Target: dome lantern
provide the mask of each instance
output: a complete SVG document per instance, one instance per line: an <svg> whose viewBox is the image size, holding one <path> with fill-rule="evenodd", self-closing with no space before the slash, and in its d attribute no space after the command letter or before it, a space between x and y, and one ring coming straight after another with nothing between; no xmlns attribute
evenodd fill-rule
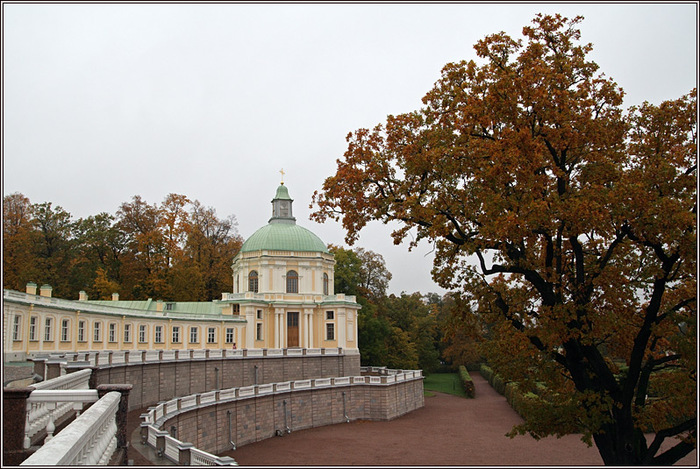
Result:
<svg viewBox="0 0 700 469"><path fill-rule="evenodd" d="M289 195L287 187L282 183L278 188L276 194L271 203L273 208L272 215L268 223L280 223L295 224L296 220L293 216L292 207L293 200Z"/></svg>

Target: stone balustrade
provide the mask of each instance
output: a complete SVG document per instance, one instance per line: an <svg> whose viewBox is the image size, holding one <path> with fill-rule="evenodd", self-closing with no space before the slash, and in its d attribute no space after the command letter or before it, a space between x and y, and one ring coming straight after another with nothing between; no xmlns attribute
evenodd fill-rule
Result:
<svg viewBox="0 0 700 469"><path fill-rule="evenodd" d="M183 442L162 429L173 421L187 418L190 413L217 405L215 414L223 414L223 406L229 416L229 432L227 444L236 449L236 436L244 430L231 428L231 404L242 401L265 399L287 398L281 401L284 414L279 424L284 428L274 429L276 433L292 431L289 425L293 420L291 410L287 409L288 399L290 408L292 404L291 393L322 393L317 397L304 397L307 401L320 408L332 407L332 401L343 401L334 420L347 422L358 419L389 420L423 405L422 370L388 370L384 368L365 368L369 372L382 373L382 376L361 376L309 379L240 387L214 391L176 398L160 403L141 415L141 431L142 443L151 446L162 456L180 465L212 464L219 465L235 465L235 461L216 457L202 449L197 449L193 443ZM371 391L359 392L354 396L355 404L345 403L352 390L363 388L386 389L378 394ZM404 384L415 381L421 385L389 392L388 387ZM333 423L319 418L319 425L307 424L305 428ZM204 448L208 451L221 452L221 448L215 443L212 448ZM249 422L247 433L251 433L251 429L258 426L258 422ZM307 414L317 414L317 409L306 408ZM254 429L253 434L246 442L257 441ZM352 417L348 415L348 408L353 408ZM178 427L174 425L170 428L175 434ZM220 423L212 428L226 427ZM370 404L378 401L382 404ZM268 436L275 434L268 432Z"/></svg>
<svg viewBox="0 0 700 469"><path fill-rule="evenodd" d="M117 447L117 428L116 417L122 395L114 390L104 395L101 399L97 400L97 390L89 390L94 392L95 403L59 433L19 465L28 466L32 465L44 466L67 465L104 465L108 464Z"/></svg>
<svg viewBox="0 0 700 469"><path fill-rule="evenodd" d="M342 348L311 348L305 349L299 348L297 349L196 349L174 350L138 350L130 351L126 350L114 351L71 352L62 354L52 354L32 359L35 364L35 372L46 379L65 374L65 367L73 363L80 363L86 366L103 367L162 362L200 360L258 358L314 356L337 356L346 353ZM50 371L51 367L57 370Z"/></svg>
<svg viewBox="0 0 700 469"><path fill-rule="evenodd" d="M30 438L42 430L46 431L45 443L52 439L56 428L56 421L72 411L78 416L86 403L92 403L98 400L97 390L81 389L67 390L33 390L27 399L27 420L25 426L24 448L30 448L32 442Z"/></svg>
<svg viewBox="0 0 700 469"><path fill-rule="evenodd" d="M25 449L31 446L33 437L46 429L49 441L55 430L55 423L71 412L81 410L84 402L93 402L98 399L96 393L94 400L84 400L84 396L73 391L82 390L88 390L91 370L82 370L77 372L61 376L29 386L31 393L27 399L26 419L23 444Z"/></svg>

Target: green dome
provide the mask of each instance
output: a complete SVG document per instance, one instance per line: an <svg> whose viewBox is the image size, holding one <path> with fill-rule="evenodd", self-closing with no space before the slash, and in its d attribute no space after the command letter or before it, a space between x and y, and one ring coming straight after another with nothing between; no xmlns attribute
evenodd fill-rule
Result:
<svg viewBox="0 0 700 469"><path fill-rule="evenodd" d="M319 252L328 253L328 249L321 239L309 230L295 224L283 223L271 223L258 230L246 240L241 248L241 253L263 250L295 251L312 252Z"/></svg>

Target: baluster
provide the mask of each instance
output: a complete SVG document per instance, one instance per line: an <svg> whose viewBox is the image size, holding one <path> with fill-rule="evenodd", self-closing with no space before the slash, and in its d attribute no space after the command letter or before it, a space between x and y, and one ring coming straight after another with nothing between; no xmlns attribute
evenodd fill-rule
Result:
<svg viewBox="0 0 700 469"><path fill-rule="evenodd" d="M29 434L30 430L30 418L31 408L32 408L34 404L28 404L27 409L26 415L25 430L25 435L24 439L23 446L26 449L30 448L31 444L31 439Z"/></svg>
<svg viewBox="0 0 700 469"><path fill-rule="evenodd" d="M47 435L45 439L45 443L49 441L53 438L53 434L55 430L54 415L54 411L56 408L56 403L47 403L46 406L48 409L49 414L48 421L46 428Z"/></svg>

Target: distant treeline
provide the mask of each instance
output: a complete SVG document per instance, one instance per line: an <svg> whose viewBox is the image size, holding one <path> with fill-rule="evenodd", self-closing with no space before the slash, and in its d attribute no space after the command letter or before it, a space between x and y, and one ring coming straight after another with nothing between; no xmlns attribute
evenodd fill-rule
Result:
<svg viewBox="0 0 700 469"><path fill-rule="evenodd" d="M221 297L222 292L231 291L231 263L243 241L236 228L236 221L233 215L220 220L215 210L183 195L169 194L161 204L149 204L136 194L130 202L122 203L115 214L102 213L76 220L64 209L49 202L33 203L21 193L14 193L3 198L3 288L24 291L27 282L51 285L55 297L77 299L80 291L85 291L91 299L110 299L112 293L119 293L120 299L129 300L155 299L185 301L208 301Z"/></svg>

